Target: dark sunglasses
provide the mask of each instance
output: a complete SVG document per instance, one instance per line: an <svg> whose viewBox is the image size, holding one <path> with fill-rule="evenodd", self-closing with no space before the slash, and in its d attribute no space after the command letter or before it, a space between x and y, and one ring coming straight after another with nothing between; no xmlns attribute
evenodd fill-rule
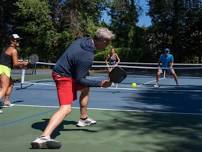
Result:
<svg viewBox="0 0 202 152"><path fill-rule="evenodd" d="M19 39L15 39L15 42L20 43L22 41Z"/></svg>

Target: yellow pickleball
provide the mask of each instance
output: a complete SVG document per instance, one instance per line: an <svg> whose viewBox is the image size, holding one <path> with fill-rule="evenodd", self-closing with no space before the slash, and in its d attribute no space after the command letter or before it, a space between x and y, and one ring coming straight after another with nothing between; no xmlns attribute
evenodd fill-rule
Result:
<svg viewBox="0 0 202 152"><path fill-rule="evenodd" d="M131 87L134 88L138 87L137 86L137 85L134 81L132 84L131 82Z"/></svg>

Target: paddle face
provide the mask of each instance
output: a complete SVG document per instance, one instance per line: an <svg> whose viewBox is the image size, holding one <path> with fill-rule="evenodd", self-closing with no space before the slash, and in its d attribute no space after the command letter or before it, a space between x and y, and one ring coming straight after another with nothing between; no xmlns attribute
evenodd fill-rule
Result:
<svg viewBox="0 0 202 152"><path fill-rule="evenodd" d="M115 83L119 83L123 81L127 76L126 71L120 67L116 66L116 68L115 66L109 74L110 81Z"/></svg>
<svg viewBox="0 0 202 152"><path fill-rule="evenodd" d="M37 64L35 63L39 61L39 58L37 54L32 54L29 58L30 65L31 64Z"/></svg>

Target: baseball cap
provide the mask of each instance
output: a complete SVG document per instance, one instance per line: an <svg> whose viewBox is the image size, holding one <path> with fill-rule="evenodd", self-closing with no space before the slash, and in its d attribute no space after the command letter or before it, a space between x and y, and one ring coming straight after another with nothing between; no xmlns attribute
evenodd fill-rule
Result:
<svg viewBox="0 0 202 152"><path fill-rule="evenodd" d="M23 39L17 34L12 34L10 37L11 40L18 40Z"/></svg>
<svg viewBox="0 0 202 152"><path fill-rule="evenodd" d="M164 48L164 52L167 53L171 52L170 51L170 49L168 48Z"/></svg>

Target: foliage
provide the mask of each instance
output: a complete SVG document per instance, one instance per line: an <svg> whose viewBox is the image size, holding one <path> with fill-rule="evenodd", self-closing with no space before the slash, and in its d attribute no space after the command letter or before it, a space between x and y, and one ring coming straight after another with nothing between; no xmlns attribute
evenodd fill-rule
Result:
<svg viewBox="0 0 202 152"><path fill-rule="evenodd" d="M137 6L136 5L134 1L135 0L113 0L108 4L110 9L109 14L111 17L112 18L111 27L116 34L116 39L114 43L115 46L117 47L121 47L123 51L124 50L128 50L126 51L124 51L123 57L121 54L121 58L124 60L135 61L140 61L140 59L138 56L140 55L138 50L139 50L138 46L134 45L135 43L136 35L137 37L136 31L137 29L136 24L138 20Z"/></svg>
<svg viewBox="0 0 202 152"><path fill-rule="evenodd" d="M150 6L150 10L149 14L152 18L153 26L150 35L150 47L155 54L159 54L163 47L167 47L171 48L173 54L175 54L177 62L191 62L191 60L197 56L201 56L201 45L202 47L201 38L202 30L200 26L201 22L201 13L202 7L198 6L193 8L190 4L189 6L188 3L194 3L182 0L158 0L160 1L151 0L149 1ZM201 63L201 60L197 61Z"/></svg>
<svg viewBox="0 0 202 152"><path fill-rule="evenodd" d="M26 39L23 39L23 43L27 45L24 48L25 52L27 47L28 46L32 46L32 50L26 51L29 53L27 54L35 53L39 54L40 58L41 58L46 61L48 60L50 56L49 56L53 50L52 49L57 38L57 35L55 38L56 32L50 18L50 11L47 2L44 0L19 0L16 4L18 7L17 18L18 16L18 30L20 34L21 32L23 37L26 37Z"/></svg>
<svg viewBox="0 0 202 152"><path fill-rule="evenodd" d="M0 46L1 50L5 46L6 38L10 33L17 33L23 38L20 51L21 57L25 58L33 53L39 54L41 61L46 61L55 62L64 51L69 44L77 37L87 35L93 36L94 32L98 27L105 26L114 32L117 38L112 43L112 45L105 49L104 52L97 52L95 59L100 60L104 59L110 47L115 47L122 61L149 62L155 62L164 47L169 47L174 55L177 62L201 62L202 52L202 30L201 26L202 22L202 6L199 0L192 1L176 0L148 0L148 4L150 8L148 13L152 20L152 25L149 27L140 27L136 26L138 19L138 15L141 14L141 7L137 5L137 1L131 0L8 0L0 0ZM103 12L107 12L111 20L109 23L105 23L102 19Z"/></svg>
<svg viewBox="0 0 202 152"><path fill-rule="evenodd" d="M18 0L1 0L0 3L0 43L1 41L0 46L0 48L2 48L6 45L6 41L9 34L13 33L14 30L15 32L15 23L16 21L14 16L15 16L16 11L16 7L15 2Z"/></svg>

